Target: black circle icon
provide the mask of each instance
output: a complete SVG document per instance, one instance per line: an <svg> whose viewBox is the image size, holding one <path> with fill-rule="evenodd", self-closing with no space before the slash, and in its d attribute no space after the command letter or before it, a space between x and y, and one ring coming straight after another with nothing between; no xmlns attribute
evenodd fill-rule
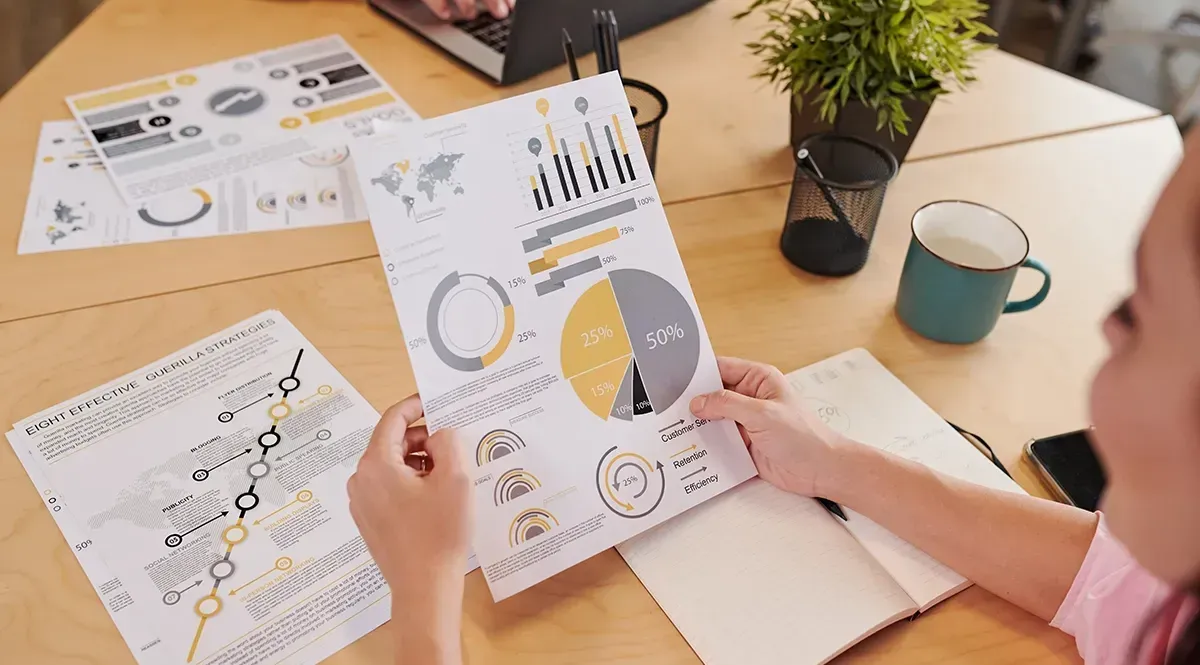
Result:
<svg viewBox="0 0 1200 665"><path fill-rule="evenodd" d="M285 392L290 392L299 388L300 382L295 376L288 376L279 381L278 387Z"/></svg>
<svg viewBox="0 0 1200 665"><path fill-rule="evenodd" d="M182 596L180 592L174 590L170 590L163 595L162 599L165 605L174 605L178 603Z"/></svg>
<svg viewBox="0 0 1200 665"><path fill-rule="evenodd" d="M165 127L171 123L171 117L161 115L153 117L148 121L148 125L155 128Z"/></svg>
<svg viewBox="0 0 1200 665"><path fill-rule="evenodd" d="M262 433L258 438L258 444L264 448L270 448L278 445L281 441L281 437L278 433L271 431Z"/></svg>
<svg viewBox="0 0 1200 665"><path fill-rule="evenodd" d="M192 473L192 479L198 482L202 482L209 477L209 471L205 469L198 469Z"/></svg>
<svg viewBox="0 0 1200 665"><path fill-rule="evenodd" d="M234 417L234 413L227 411L221 412L218 416L218 421L222 423L227 423L232 421Z"/></svg>
<svg viewBox="0 0 1200 665"><path fill-rule="evenodd" d="M300 85L301 87L309 89L318 87L320 85L320 81L314 78L306 78L300 81Z"/></svg>
<svg viewBox="0 0 1200 665"><path fill-rule="evenodd" d="M172 534L167 536L164 542L167 546L172 548L176 547L182 543L182 537L178 534Z"/></svg>
<svg viewBox="0 0 1200 665"><path fill-rule="evenodd" d="M251 510L259 504L259 497L255 494L251 492L247 492L237 496L234 502L236 507L243 511L247 511Z"/></svg>

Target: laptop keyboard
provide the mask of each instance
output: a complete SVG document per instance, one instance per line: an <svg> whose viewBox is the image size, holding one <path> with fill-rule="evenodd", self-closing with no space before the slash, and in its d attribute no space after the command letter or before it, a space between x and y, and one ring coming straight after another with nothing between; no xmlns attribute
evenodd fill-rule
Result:
<svg viewBox="0 0 1200 665"><path fill-rule="evenodd" d="M510 21L511 15L503 19L497 19L485 12L474 19L470 20L457 21L453 24L500 54L505 54L511 25Z"/></svg>

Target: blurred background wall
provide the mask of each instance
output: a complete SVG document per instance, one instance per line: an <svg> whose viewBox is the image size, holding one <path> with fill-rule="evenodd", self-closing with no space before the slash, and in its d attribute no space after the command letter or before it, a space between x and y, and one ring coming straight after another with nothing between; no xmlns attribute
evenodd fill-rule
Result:
<svg viewBox="0 0 1200 665"><path fill-rule="evenodd" d="M103 0L0 0L0 96L12 85ZM1070 73L1113 91L1169 111L1172 101L1163 91L1164 76L1159 61L1160 49L1150 45L1125 44L1098 48L1085 46L1082 58ZM1044 63L1058 33L1063 8L1078 0L1011 0L1016 3L1002 43L1004 49L1036 62ZM1105 32L1133 29L1165 29L1181 11L1191 10L1200 13L1200 0L1089 0L1097 5L1089 31L1089 38ZM1184 88L1200 74L1200 56L1185 53L1173 60L1169 68ZM201 2L205 0L165 0L171 2ZM588 0L561 0L576 2L586 5Z"/></svg>
<svg viewBox="0 0 1200 665"><path fill-rule="evenodd" d="M0 0L0 96L6 91L30 69L103 0Z"/></svg>

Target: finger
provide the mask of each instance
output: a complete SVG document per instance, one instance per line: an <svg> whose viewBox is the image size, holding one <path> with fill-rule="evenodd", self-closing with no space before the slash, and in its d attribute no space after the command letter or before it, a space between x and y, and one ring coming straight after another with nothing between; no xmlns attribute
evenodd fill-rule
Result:
<svg viewBox="0 0 1200 665"><path fill-rule="evenodd" d="M510 8L508 0L485 0L485 4L490 12L495 18L502 19L508 16Z"/></svg>
<svg viewBox="0 0 1200 665"><path fill-rule="evenodd" d="M470 19L474 19L477 15L475 0L456 0L456 4L459 10L461 16Z"/></svg>
<svg viewBox="0 0 1200 665"><path fill-rule="evenodd" d="M425 451L425 445L429 435L427 427L423 425L409 427L405 433L405 454L409 455L416 453Z"/></svg>
<svg viewBox="0 0 1200 665"><path fill-rule="evenodd" d="M768 403L762 400L756 399L731 390L723 390L701 395L694 398L690 405L692 412L698 417L711 420L730 419L751 428L764 426L765 416L764 411Z"/></svg>
<svg viewBox="0 0 1200 665"><path fill-rule="evenodd" d="M433 13L443 20L449 20L451 17L451 13L448 6L447 0L425 0L425 3Z"/></svg>
<svg viewBox="0 0 1200 665"><path fill-rule="evenodd" d="M723 384L728 388L745 395L766 399L777 397L788 389L787 379L774 366L731 357L718 357L718 368L721 374Z"/></svg>
<svg viewBox="0 0 1200 665"><path fill-rule="evenodd" d="M508 3L510 10L515 8L516 0L508 0Z"/></svg>
<svg viewBox="0 0 1200 665"><path fill-rule="evenodd" d="M425 450L431 459L433 472L440 475L463 470L462 453L458 438L454 430L446 429L433 434L425 441Z"/></svg>
<svg viewBox="0 0 1200 665"><path fill-rule="evenodd" d="M391 406L383 415L377 424L368 445L364 455L379 455L391 450L395 447L399 447L401 456L405 451L405 436L410 424L422 418L423 410L419 396L414 394Z"/></svg>

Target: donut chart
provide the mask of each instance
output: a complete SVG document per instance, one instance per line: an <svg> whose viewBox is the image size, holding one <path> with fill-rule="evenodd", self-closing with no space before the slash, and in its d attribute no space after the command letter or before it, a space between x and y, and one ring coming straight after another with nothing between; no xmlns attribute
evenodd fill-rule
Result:
<svg viewBox="0 0 1200 665"><path fill-rule="evenodd" d="M427 328L430 344L441 361L453 369L470 372L482 370L499 360L511 343L515 328L515 312L508 295L498 281L493 278L475 274L452 272L437 285L430 300L427 313Z"/></svg>
<svg viewBox="0 0 1200 665"><path fill-rule="evenodd" d="M570 310L563 328L561 347L562 370L582 404L599 418L631 421L638 416L662 413L673 406L691 382L699 363L700 337L696 316L690 304L674 286L656 274L636 269L616 269L585 291Z"/></svg>
<svg viewBox="0 0 1200 665"><path fill-rule="evenodd" d="M622 451L615 445L602 456L596 471L596 486L601 498L610 511L619 516L632 519L642 517L652 512L660 505L665 492L665 482L664 465L660 462L654 462L635 452Z"/></svg>
<svg viewBox="0 0 1200 665"><path fill-rule="evenodd" d="M178 227L194 222L204 217L212 209L212 198L204 189L195 188L189 191L198 198L198 207L196 201L192 200L185 201L185 197L175 196L145 204L138 211L138 217L148 224L161 227Z"/></svg>

